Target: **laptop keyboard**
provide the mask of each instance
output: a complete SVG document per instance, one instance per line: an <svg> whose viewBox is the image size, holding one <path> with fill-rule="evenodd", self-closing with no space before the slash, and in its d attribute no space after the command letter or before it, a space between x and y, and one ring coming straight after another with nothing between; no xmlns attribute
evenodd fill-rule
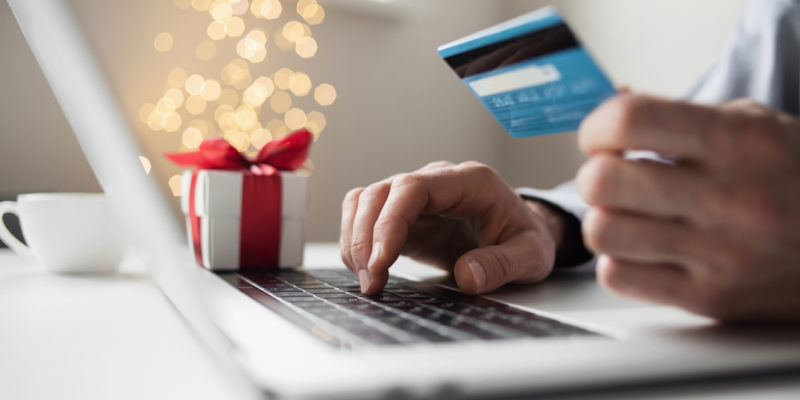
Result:
<svg viewBox="0 0 800 400"><path fill-rule="evenodd" d="M429 291L412 286L411 282L392 277L380 295L368 296L361 294L359 283L350 271L329 270L285 270L270 272L243 272L219 275L256 300L273 309L277 306L284 307L284 317L288 308L295 313L289 319L307 328L322 339L341 343L364 342L376 345L406 344L509 339L530 337L541 338L580 335L598 335L593 332L481 297L468 296L455 291L439 288Z"/></svg>

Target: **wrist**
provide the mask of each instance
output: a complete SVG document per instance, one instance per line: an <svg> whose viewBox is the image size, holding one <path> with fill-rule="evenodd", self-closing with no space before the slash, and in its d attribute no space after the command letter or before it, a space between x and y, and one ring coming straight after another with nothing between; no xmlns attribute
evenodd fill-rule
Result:
<svg viewBox="0 0 800 400"><path fill-rule="evenodd" d="M535 213L544 217L555 245L555 267L570 267L580 265L592 259L593 255L586 247L583 241L581 230L581 222L576 216L565 211L558 206L545 200L522 195L525 204Z"/></svg>
<svg viewBox="0 0 800 400"><path fill-rule="evenodd" d="M556 253L562 246L564 238L564 233L566 226L566 222L561 214L555 212L549 207L540 202L526 199L524 199L524 202L528 208L536 214L542 217L547 227L549 233L555 245Z"/></svg>

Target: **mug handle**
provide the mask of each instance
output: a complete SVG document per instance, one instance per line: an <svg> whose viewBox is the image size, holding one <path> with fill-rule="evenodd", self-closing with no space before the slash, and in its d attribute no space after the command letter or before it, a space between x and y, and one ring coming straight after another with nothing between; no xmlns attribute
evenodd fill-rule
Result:
<svg viewBox="0 0 800 400"><path fill-rule="evenodd" d="M12 201L8 201L4 202L0 202L0 239L12 250L18 255L26 258L33 259L33 255L27 246L23 243L10 232L6 226L2 218L5 214L10 213L19 216L16 202Z"/></svg>

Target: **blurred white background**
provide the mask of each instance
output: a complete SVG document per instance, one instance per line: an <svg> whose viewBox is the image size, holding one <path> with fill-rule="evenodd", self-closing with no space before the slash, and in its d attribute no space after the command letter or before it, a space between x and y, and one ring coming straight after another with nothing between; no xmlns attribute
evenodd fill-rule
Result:
<svg viewBox="0 0 800 400"><path fill-rule="evenodd" d="M252 76L272 74L280 66L307 73L314 85L325 81L335 85L338 95L334 104L323 107L301 98L303 109L323 111L328 124L312 148L313 213L309 225L309 241L337 240L341 198L350 188L367 184L397 172L413 170L433 160L478 160L497 168L513 186L550 187L573 176L582 159L575 147L574 133L519 139L509 138L436 54L436 46L544 5L555 4L616 84L663 96L680 96L717 56L746 0L565 0L561 1L513 0L497 1L477 0L320 0L327 14L322 24L311 27L320 50L309 60L268 47L267 60L250 66ZM123 1L81 0L76 6L132 125L155 154L181 149L181 134L187 125L174 132L154 132L138 117L143 104L157 101L164 93L167 74L176 67L218 79L223 66L236 57L237 37L216 41L216 56L204 62L194 55L197 44L207 39L206 28L211 20L210 13L178 8L171 0ZM6 3L0 1L0 131L0 198L13 198L19 193L35 191L96 191L100 190ZM248 19L245 33L255 28L266 31L271 42L276 31L290 19L298 19L294 1L284 0L284 13L278 20ZM153 39L161 32L169 32L174 41L170 51L156 52ZM179 170L155 158L153 162L163 170L162 182ZM263 124L276 116L265 106L258 118Z"/></svg>

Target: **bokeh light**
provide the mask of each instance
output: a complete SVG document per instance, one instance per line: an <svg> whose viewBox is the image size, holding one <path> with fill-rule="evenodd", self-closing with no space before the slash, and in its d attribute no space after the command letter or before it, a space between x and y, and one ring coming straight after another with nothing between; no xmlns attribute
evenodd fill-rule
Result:
<svg viewBox="0 0 800 400"><path fill-rule="evenodd" d="M317 43L312 37L308 36L303 36L296 41L295 46L295 50L298 55L303 58L308 58L313 57L316 53L318 49Z"/></svg>
<svg viewBox="0 0 800 400"><path fill-rule="evenodd" d="M311 111L306 116L306 127L314 136L314 140L317 140L322 131L325 129L327 123L326 119L322 113L317 111Z"/></svg>
<svg viewBox="0 0 800 400"><path fill-rule="evenodd" d="M182 142L183 146L189 149L193 150L198 148L203 139L203 134L198 128L194 127L190 127L183 131L182 138Z"/></svg>
<svg viewBox="0 0 800 400"><path fill-rule="evenodd" d="M291 108L292 104L292 100L290 95L285 92L277 91L273 93L270 99L270 107L275 113L282 114L286 112Z"/></svg>
<svg viewBox="0 0 800 400"><path fill-rule="evenodd" d="M217 49L213 41L207 40L203 40L196 46L195 53L196 57L202 61L209 61L215 57Z"/></svg>
<svg viewBox="0 0 800 400"><path fill-rule="evenodd" d="M180 174L175 174L170 177L168 181L168 185L174 197L178 197L182 194L182 178Z"/></svg>
<svg viewBox="0 0 800 400"><path fill-rule="evenodd" d="M332 84L324 83L317 86L314 92L314 98L320 105L324 106L328 106L334 103L336 99L337 95L336 91Z"/></svg>
<svg viewBox="0 0 800 400"><path fill-rule="evenodd" d="M287 127L292 130L297 130L303 128L306 124L306 113L302 109L296 108L292 108L285 112L284 121Z"/></svg>
<svg viewBox="0 0 800 400"><path fill-rule="evenodd" d="M141 163L146 174L148 176L150 172L152 167L151 161L147 157L139 155L138 157Z"/></svg>
<svg viewBox="0 0 800 400"><path fill-rule="evenodd" d="M210 80L205 81L200 96L206 101L214 101L218 99L221 94L221 87L219 82L213 79L208 79Z"/></svg>
<svg viewBox="0 0 800 400"><path fill-rule="evenodd" d="M157 51L162 52L167 52L172 48L173 44L173 39L171 34L167 32L162 32L155 36L154 43L154 47Z"/></svg>
<svg viewBox="0 0 800 400"><path fill-rule="evenodd" d="M188 151L197 149L206 137L221 136L238 150L252 156L273 138L280 138L295 130L306 128L318 139L328 122L320 111L304 111L305 107L317 104L327 106L334 103L337 95L333 86L327 83L315 85L308 73L293 70L274 62L282 57L292 56L307 60L318 53L318 45L311 28L325 19L325 9L315 0L298 0L293 3L279 0L171 0L176 8L201 13L206 20L197 28L206 30L188 50L194 52L195 58L184 65L170 69L160 96L140 106L137 116L153 132L179 133L164 136L180 140L181 150ZM175 46L173 35L166 31L155 36L153 46L159 52L170 52ZM168 183L173 194L180 195L182 181L179 175L172 175ZM196 68L200 62L219 62L222 67L218 73ZM314 167L310 159L298 173L309 174ZM148 174L151 167L149 158L139 157ZM272 53L277 48L290 54L273 58ZM257 19L267 20L257 27ZM233 59L218 61L221 56ZM293 10L290 14L282 11ZM260 118L267 122L262 125Z"/></svg>
<svg viewBox="0 0 800 400"><path fill-rule="evenodd" d="M281 90L285 90L289 89L290 81L294 73L291 69L284 67L277 70L273 75L274 84L277 88Z"/></svg>
<svg viewBox="0 0 800 400"><path fill-rule="evenodd" d="M238 42L236 49L238 55L241 57L246 59L252 63L257 63L263 61L267 54L266 46L267 40L267 36L262 30L254 29Z"/></svg>
<svg viewBox="0 0 800 400"><path fill-rule="evenodd" d="M312 85L310 78L308 75L302 72L296 72L291 75L288 83L289 88L294 95L301 97L306 95L310 92Z"/></svg>
<svg viewBox="0 0 800 400"><path fill-rule="evenodd" d="M184 69L175 67L168 73L167 80L167 86L169 87L180 88L184 87L185 82L187 78L187 73Z"/></svg>

